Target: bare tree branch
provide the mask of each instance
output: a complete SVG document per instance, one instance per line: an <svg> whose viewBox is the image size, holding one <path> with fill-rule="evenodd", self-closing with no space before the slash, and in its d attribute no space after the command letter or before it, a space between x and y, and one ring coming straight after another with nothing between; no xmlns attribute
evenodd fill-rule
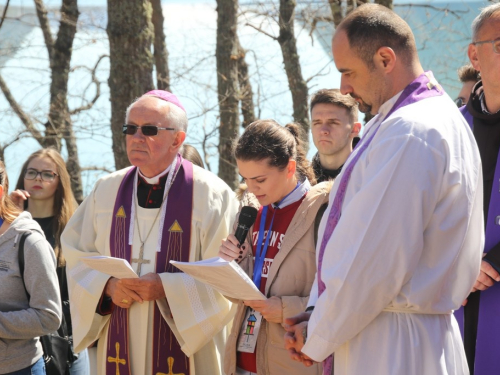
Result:
<svg viewBox="0 0 500 375"><path fill-rule="evenodd" d="M468 10L455 10L457 11L452 10L447 7L441 8L443 7L439 7L429 4L421 4L403 3L399 3L394 5L397 7L417 7L428 8L437 11L448 13L459 19L461 18L463 14L467 14Z"/></svg>
<svg viewBox="0 0 500 375"><path fill-rule="evenodd" d="M96 92L93 99L85 105L82 106L74 109L70 111L70 115L73 115L78 113L89 109L93 107L93 106L100 96L101 91L100 90L101 86L100 88L101 83L98 79L96 75L96 72L99 64L103 58L108 57L110 56L108 55L101 55L96 63L94 67L91 71L91 77L92 82L89 85L93 83L96 87ZM76 70L75 66L72 70ZM86 68L88 67L83 67Z"/></svg>
<svg viewBox="0 0 500 375"><path fill-rule="evenodd" d="M5 5L1 20L0 21L0 28L1 28L6 17L7 12L9 5L10 0L7 0L6 5Z"/></svg>
<svg viewBox="0 0 500 375"><path fill-rule="evenodd" d="M49 22L47 15L47 11L44 4L43 0L34 0L36 8L36 11L42 31L44 38L46 47L47 47L49 57L49 61L52 61L53 53L54 43Z"/></svg>
<svg viewBox="0 0 500 375"><path fill-rule="evenodd" d="M278 37L276 37L266 32L260 28L249 23L246 23L245 25L253 28L259 32L271 38L276 41L278 40Z"/></svg>
<svg viewBox="0 0 500 375"><path fill-rule="evenodd" d="M25 113L17 101L15 100L2 76L0 74L0 87L5 97L9 103L12 109L24 125L29 133L33 136L38 143L43 146L44 144L44 137L35 127L32 121L29 116Z"/></svg>
<svg viewBox="0 0 500 375"><path fill-rule="evenodd" d="M105 167L97 166L86 166L88 167L84 167L80 170L85 171L102 171L110 174L114 172L114 171L109 169Z"/></svg>
<svg viewBox="0 0 500 375"><path fill-rule="evenodd" d="M154 55L157 79L157 88L163 90L171 91L168 61L168 51L166 45L166 37L164 31L164 18L161 4L161 0L150 0L153 8L152 17L152 22L154 26Z"/></svg>

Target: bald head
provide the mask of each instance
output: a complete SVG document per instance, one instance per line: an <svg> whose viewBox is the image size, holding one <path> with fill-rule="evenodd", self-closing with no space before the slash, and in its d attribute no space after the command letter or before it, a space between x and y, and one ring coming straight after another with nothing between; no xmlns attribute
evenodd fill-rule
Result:
<svg viewBox="0 0 500 375"><path fill-rule="evenodd" d="M340 31L345 32L351 49L370 67L373 67L373 58L376 52L382 47L387 47L391 48L404 64L411 64L419 59L418 58L414 36L408 24L393 11L383 6L376 4L364 4L348 15L341 23L336 30L336 34Z"/></svg>

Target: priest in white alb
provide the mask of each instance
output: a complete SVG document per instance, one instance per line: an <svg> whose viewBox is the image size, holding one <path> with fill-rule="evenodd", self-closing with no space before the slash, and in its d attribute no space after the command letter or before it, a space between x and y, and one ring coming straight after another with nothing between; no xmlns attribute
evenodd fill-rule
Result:
<svg viewBox="0 0 500 375"><path fill-rule="evenodd" d="M425 72L419 62L414 37L408 25L391 10L381 5L365 4L350 13L336 29L333 41L334 62L341 73L341 92L355 97L362 112L370 112L375 116L365 127L363 138L348 159L331 190L329 204L319 227L317 255L318 271L308 304L308 311L288 321L287 346L293 358L311 366L313 360L322 362L325 375L380 375L465 375L469 373L458 326L453 313L467 296L478 275L483 246L482 183L480 156L472 133L454 104L430 72Z"/></svg>
<svg viewBox="0 0 500 375"><path fill-rule="evenodd" d="M187 117L181 102L172 94L158 89L144 95L129 106L123 128L126 139L127 154L133 167L123 169L100 179L69 222L62 236L62 245L67 264L75 352L87 347L97 341L97 374L145 375L170 374L209 375L220 374L226 335L226 325L231 321L233 312L231 304L220 294L180 272L170 264L170 260L195 261L216 256L221 240L227 236L237 209L237 202L230 188L215 175L181 158L179 151L186 137ZM80 257L103 255L127 259L140 278L118 279L92 269L81 263Z"/></svg>

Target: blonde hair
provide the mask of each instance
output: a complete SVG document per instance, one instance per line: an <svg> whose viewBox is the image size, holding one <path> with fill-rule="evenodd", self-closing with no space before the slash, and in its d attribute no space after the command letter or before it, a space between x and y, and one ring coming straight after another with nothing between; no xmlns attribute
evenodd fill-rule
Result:
<svg viewBox="0 0 500 375"><path fill-rule="evenodd" d="M60 238L63 231L66 225L76 209L77 204L72 191L70 177L63 159L59 152L53 148L46 148L37 151L31 154L23 165L22 170L15 189L24 189L24 173L32 160L38 158L46 158L52 161L56 166L56 172L59 178L57 187L54 196L54 201L53 208L54 218L52 227L52 231L55 241L54 249L58 264L58 266L65 266L65 260L62 254Z"/></svg>
<svg viewBox="0 0 500 375"><path fill-rule="evenodd" d="M14 204L8 195L8 178L4 163L0 159L0 184L3 188L3 193L1 198L0 196L0 217L5 221L10 224L19 216L20 212L19 208Z"/></svg>

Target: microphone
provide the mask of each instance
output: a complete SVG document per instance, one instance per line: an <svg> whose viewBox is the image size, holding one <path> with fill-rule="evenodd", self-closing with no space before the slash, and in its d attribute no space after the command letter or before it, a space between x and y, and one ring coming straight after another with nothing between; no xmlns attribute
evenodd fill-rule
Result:
<svg viewBox="0 0 500 375"><path fill-rule="evenodd" d="M236 228L235 236L238 241L240 245L244 242L250 228L254 224L258 212L256 208L249 206L244 206L241 210L238 221L237 230Z"/></svg>

